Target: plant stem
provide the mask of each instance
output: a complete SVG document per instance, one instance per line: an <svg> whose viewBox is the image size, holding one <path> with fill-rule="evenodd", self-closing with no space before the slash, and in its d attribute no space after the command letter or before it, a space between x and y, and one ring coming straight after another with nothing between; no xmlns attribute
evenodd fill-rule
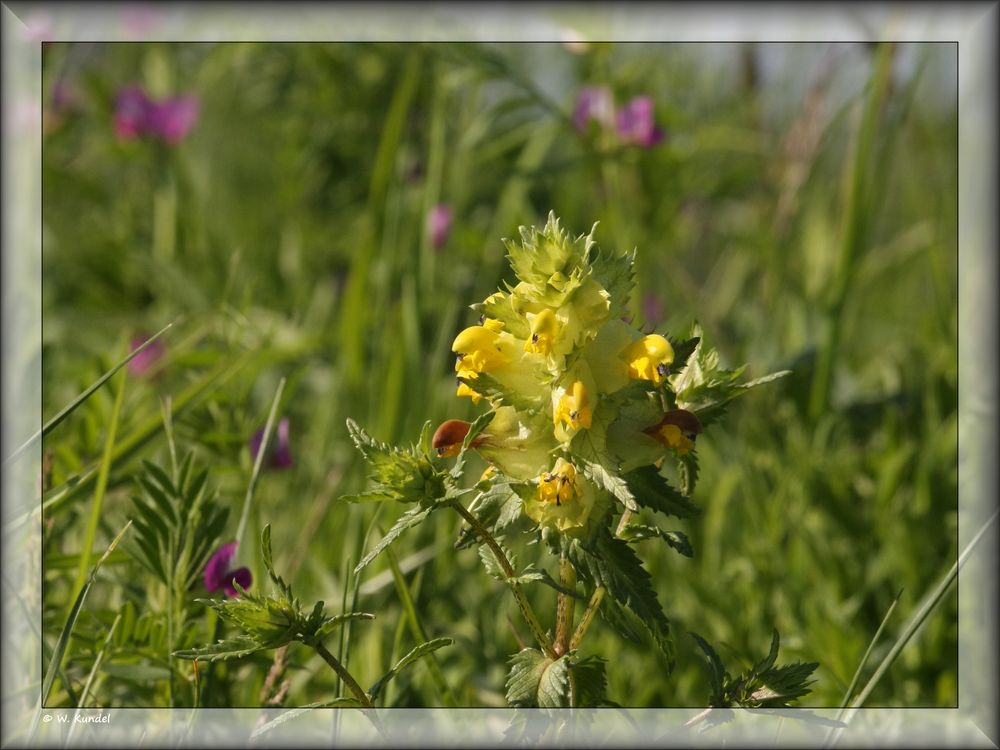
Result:
<svg viewBox="0 0 1000 750"><path fill-rule="evenodd" d="M478 519L456 500L449 502L463 518L475 531L485 543L489 546L510 584L514 595L528 626L536 640L546 655L553 659L559 658L541 626L519 583L515 580L516 574L504 552L490 532L482 525Z"/></svg>
<svg viewBox="0 0 1000 750"><path fill-rule="evenodd" d="M374 707L368 695L360 686L354 678L334 656L326 648L321 642L312 642L310 644L316 651L331 667L359 702L366 708L372 708Z"/></svg>
<svg viewBox="0 0 1000 750"><path fill-rule="evenodd" d="M605 591L604 587L598 587L595 590L580 622L569 644L569 650L576 650L590 625L593 618L596 613L603 598Z"/></svg>
<svg viewBox="0 0 1000 750"><path fill-rule="evenodd" d="M561 656L568 652L570 637L573 625L575 605L575 598L560 592L557 597L555 652ZM560 555L560 584L569 589L574 589L576 584L576 576L575 571L568 559L564 555Z"/></svg>

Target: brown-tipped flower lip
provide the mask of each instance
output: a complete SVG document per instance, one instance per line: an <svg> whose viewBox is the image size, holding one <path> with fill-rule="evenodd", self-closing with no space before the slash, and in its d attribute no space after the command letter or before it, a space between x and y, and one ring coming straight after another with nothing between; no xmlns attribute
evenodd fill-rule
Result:
<svg viewBox="0 0 1000 750"><path fill-rule="evenodd" d="M665 413L659 422L645 429L644 432L649 433L655 433L658 429L664 425L671 424L677 426L684 433L690 435L698 435L703 431L703 427L694 413L684 409L675 409Z"/></svg>
<svg viewBox="0 0 1000 750"><path fill-rule="evenodd" d="M449 456L449 449L453 450L460 447L468 433L471 426L470 422L457 419L448 419L437 428L432 438L432 447L440 454ZM488 436L481 434L472 441L471 446L476 447L482 444Z"/></svg>

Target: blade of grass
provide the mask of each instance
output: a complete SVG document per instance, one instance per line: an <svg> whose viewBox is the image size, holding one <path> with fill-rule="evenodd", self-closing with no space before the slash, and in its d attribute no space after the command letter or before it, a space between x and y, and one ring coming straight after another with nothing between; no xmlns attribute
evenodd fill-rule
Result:
<svg viewBox="0 0 1000 750"><path fill-rule="evenodd" d="M883 631L898 603L898 602L904 590L900 589L887 611L876 632L868 646L858 666L850 684L847 689L840 705L840 710L836 718L839 720L847 707L860 679L861 674L875 645L878 641Z"/></svg>
<svg viewBox="0 0 1000 750"><path fill-rule="evenodd" d="M90 487L97 479L98 465L93 465L58 487L52 489L43 496L43 501L40 507L24 513L9 523L3 530L5 534L16 529L40 512L56 512L77 495ZM182 410L195 404L203 397L208 395L210 387L217 381L221 384L252 360L255 353L247 352L234 362L225 362L181 393L174 402L172 408L172 415L179 414ZM136 430L125 439L119 442L112 459L113 464L130 457L155 436L163 427L162 415L156 415L143 422Z"/></svg>
<svg viewBox="0 0 1000 750"><path fill-rule="evenodd" d="M121 376L115 398L102 457L99 467L97 481L90 513L76 574L69 599L73 600L84 584L91 559L90 554L95 540L97 528L100 521L117 432L125 388L125 379Z"/></svg>
<svg viewBox="0 0 1000 750"><path fill-rule="evenodd" d="M392 548L388 548L386 552L389 565L391 569L397 590L412 634L417 643L422 643L430 640L416 610L413 600ZM458 704L446 681L436 656L432 652L428 661L429 672L440 696L445 705L451 708L457 708Z"/></svg>
<svg viewBox="0 0 1000 750"><path fill-rule="evenodd" d="M957 577L958 573L980 540L996 521L1000 511L996 511L984 524L966 547L948 572L936 587L926 596L922 605L912 617L903 632L897 639L851 707L850 712L843 718L845 725L849 724L857 710L861 708L886 672L917 631L937 607ZM834 746L841 735L837 735L829 747Z"/></svg>
<svg viewBox="0 0 1000 750"><path fill-rule="evenodd" d="M71 746L71 740L78 721L76 717L79 716L79 709L84 707L94 681L97 674L103 661L104 656L110 645L121 619L121 613L117 614L99 651L96 655L94 661L83 690L80 695L77 711L75 713L65 743L67 747Z"/></svg>
<svg viewBox="0 0 1000 750"><path fill-rule="evenodd" d="M41 438L45 436L63 421L120 370L149 346L174 325L173 321L160 330L103 375L46 423L22 445L3 461L3 466L14 460Z"/></svg>
<svg viewBox="0 0 1000 750"><path fill-rule="evenodd" d="M842 312L845 305L856 260L865 238L867 222L873 207L867 201L872 192L866 182L867 168L872 162L872 153L880 117L891 80L893 48L889 43L880 47L869 89L861 123L856 138L850 170L842 240L835 270L831 281L829 301L824 322L824 336L810 393L809 414L814 423L824 413L828 405L834 367L841 334Z"/></svg>
<svg viewBox="0 0 1000 750"><path fill-rule="evenodd" d="M247 522L254 492L263 463L266 457L281 396L285 386L286 378L282 377L279 383L271 405L262 440L254 464L244 501L243 507L237 529L235 540L238 545L241 541Z"/></svg>
<svg viewBox="0 0 1000 750"><path fill-rule="evenodd" d="M45 706L52 688L57 672L67 648L74 627L82 609L83 603L93 583L102 564L118 545L133 523L130 519L111 542L103 555L95 564L85 584L78 594L70 611L66 622L59 636L43 681L37 709L33 718L28 741L30 745L39 721L41 710Z"/></svg>

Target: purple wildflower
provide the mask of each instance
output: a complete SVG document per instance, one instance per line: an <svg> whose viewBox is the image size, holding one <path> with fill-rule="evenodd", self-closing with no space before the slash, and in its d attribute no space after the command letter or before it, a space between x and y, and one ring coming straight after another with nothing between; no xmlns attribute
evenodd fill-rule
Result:
<svg viewBox="0 0 1000 750"><path fill-rule="evenodd" d="M574 125L579 132L585 132L588 124L592 118L604 126L610 126L614 118L613 106L611 92L605 87L584 87L579 91L573 117Z"/></svg>
<svg viewBox="0 0 1000 750"><path fill-rule="evenodd" d="M252 576L248 568L241 567L234 570L230 568L230 563L235 554L237 547L236 541L221 546L212 556L206 565L204 573L204 580L205 586L208 591L224 590L226 596L233 598L238 596L238 592L233 585L233 579L244 589L248 589L252 582Z"/></svg>
<svg viewBox="0 0 1000 750"><path fill-rule="evenodd" d="M159 135L165 141L170 144L176 144L185 138L197 120L199 109L199 102L197 98L191 95L184 95L164 100L154 106L150 114L150 122L151 130Z"/></svg>
<svg viewBox="0 0 1000 750"><path fill-rule="evenodd" d="M128 370L135 376L143 376L153 369L165 353L165 346L161 339L157 339L128 362ZM132 340L129 348L130 353L139 348L149 337L148 335L136 335Z"/></svg>
<svg viewBox="0 0 1000 750"><path fill-rule="evenodd" d="M616 128L619 136L623 142L636 144L644 148L650 148L663 140L664 133L654 122L654 106L652 98L648 96L641 96L633 99L626 105L618 110L616 117Z"/></svg>
<svg viewBox="0 0 1000 750"><path fill-rule="evenodd" d="M146 135L156 136L171 144L175 144L184 139L194 125L198 117L199 109L198 99L192 95L186 95L165 99L158 102L150 99L144 91L137 87L129 87L122 90L117 97L114 119L116 132L120 138L127 140Z"/></svg>
<svg viewBox="0 0 1000 750"><path fill-rule="evenodd" d="M114 118L115 131L119 138L130 140L151 132L150 120L155 105L139 87L129 87L120 91L116 99Z"/></svg>
<svg viewBox="0 0 1000 750"><path fill-rule="evenodd" d="M268 454L266 458L266 463L270 468L283 469L291 467L294 462L290 451L289 434L290 423L288 418L284 418L279 421L276 432L276 441L268 446ZM264 436L264 428L260 428L252 437L250 441L250 448L252 457L255 462Z"/></svg>
<svg viewBox="0 0 1000 750"><path fill-rule="evenodd" d="M450 207L445 204L438 204L433 207L428 216L427 224L432 244L435 249L442 247L447 239L453 220L453 213Z"/></svg>

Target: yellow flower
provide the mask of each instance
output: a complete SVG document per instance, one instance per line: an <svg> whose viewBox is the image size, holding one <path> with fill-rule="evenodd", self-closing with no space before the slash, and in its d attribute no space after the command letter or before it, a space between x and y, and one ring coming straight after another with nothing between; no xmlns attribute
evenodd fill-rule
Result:
<svg viewBox="0 0 1000 750"><path fill-rule="evenodd" d="M669 341L663 337L655 334L651 334L631 344L620 355L627 363L629 377L633 379L649 380L659 387L665 380L668 366L673 362L674 353Z"/></svg>
<svg viewBox="0 0 1000 750"><path fill-rule="evenodd" d="M560 394L558 390L555 392L558 397L553 413L553 420L555 427L565 423L571 430L576 430L582 427L588 429L592 426L592 412L585 384L580 380L575 380L569 388Z"/></svg>
<svg viewBox="0 0 1000 750"><path fill-rule="evenodd" d="M555 529L562 533L573 535L584 533L590 516L599 517L610 501L606 495L598 492L594 485L578 474L574 466L560 457L550 471L542 471L537 480L538 484L535 495L525 499L523 508L526 515L542 527Z"/></svg>
<svg viewBox="0 0 1000 750"><path fill-rule="evenodd" d="M546 308L535 314L528 314L531 337L524 345L525 352L534 352L546 356L551 353L559 330L559 322L551 309Z"/></svg>
<svg viewBox="0 0 1000 750"><path fill-rule="evenodd" d="M483 325L469 327L460 332L453 342L452 350L458 354L455 369L459 376L465 378L474 378L476 374L503 366L509 361L498 342L499 334L503 324L493 320L486 320Z"/></svg>
<svg viewBox="0 0 1000 750"><path fill-rule="evenodd" d="M648 428L644 432L659 442L674 450L678 456L682 456L694 450L696 437L704 429L694 413L683 409L676 409L665 413L658 423Z"/></svg>
<svg viewBox="0 0 1000 750"><path fill-rule="evenodd" d="M544 473L539 478L538 499L547 503L554 503L557 507L569 502L577 496L579 488L576 478L576 470L572 464L559 459L553 471Z"/></svg>

